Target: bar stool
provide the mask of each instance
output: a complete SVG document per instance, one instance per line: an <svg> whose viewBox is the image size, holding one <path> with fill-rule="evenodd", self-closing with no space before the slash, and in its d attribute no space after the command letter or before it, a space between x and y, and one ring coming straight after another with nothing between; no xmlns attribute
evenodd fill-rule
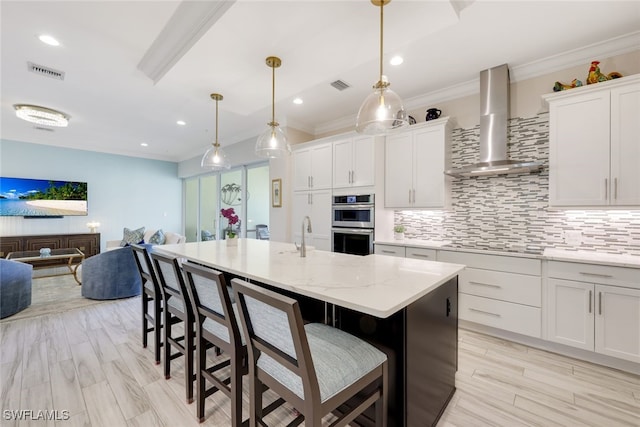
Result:
<svg viewBox="0 0 640 427"><path fill-rule="evenodd" d="M337 410L341 413L332 426L345 426L374 404L377 427L387 427L387 401L388 367L386 355L370 344L352 335L327 325L314 323L304 325L298 302L293 299L238 279L233 279L232 284L241 315L241 320L248 348L249 360L251 425L265 425L262 410L262 391L266 385L295 407L300 415L288 425L298 425L304 420L306 427L320 427L323 417ZM350 406L337 409L348 401ZM357 403L351 405L353 399L357 399Z"/></svg>
<svg viewBox="0 0 640 427"><path fill-rule="evenodd" d="M148 332L154 332L154 352L156 364L160 364L160 349L163 345L162 340L162 291L155 274L149 254L146 246L140 245L131 245L132 247L138 269L143 282L142 301L142 344L145 349L148 343ZM150 312L149 305L150 301L152 304L152 308Z"/></svg>
<svg viewBox="0 0 640 427"><path fill-rule="evenodd" d="M231 399L231 425L235 427L242 425L242 377L248 373L247 349L241 329L237 310L231 299L225 278L221 272L186 261L182 266L186 279L186 290L195 316L196 344L196 366L197 416L200 422L205 421L205 401L207 397L220 390ZM229 355L229 359L207 367L206 347L212 345ZM230 365L230 375L225 378L217 377L218 372ZM206 387L206 380L213 384L210 388Z"/></svg>
<svg viewBox="0 0 640 427"><path fill-rule="evenodd" d="M192 308L188 301L187 291L180 265L177 258L166 256L154 251L150 253L159 283L162 289L163 298L164 330L164 373L166 379L170 379L170 361L178 357L184 356L186 400L189 404L193 402L194 364L195 336L194 328L195 320ZM184 334L178 337L172 336L172 327L180 322L184 328ZM171 355L172 346L177 352Z"/></svg>

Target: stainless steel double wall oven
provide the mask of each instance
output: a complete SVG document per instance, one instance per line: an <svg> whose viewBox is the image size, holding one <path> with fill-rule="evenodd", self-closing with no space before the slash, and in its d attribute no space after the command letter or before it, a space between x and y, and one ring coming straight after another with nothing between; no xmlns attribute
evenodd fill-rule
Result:
<svg viewBox="0 0 640 427"><path fill-rule="evenodd" d="M373 253L374 231L374 194L366 194L364 195L351 195L333 196L332 215L332 248L333 252L345 253L359 255L367 255Z"/></svg>

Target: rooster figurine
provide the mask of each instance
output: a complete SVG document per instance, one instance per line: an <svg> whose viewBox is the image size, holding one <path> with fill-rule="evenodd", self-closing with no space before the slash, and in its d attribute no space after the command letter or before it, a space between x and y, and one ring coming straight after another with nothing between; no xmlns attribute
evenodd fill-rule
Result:
<svg viewBox="0 0 640 427"><path fill-rule="evenodd" d="M608 75L601 73L599 66L600 61L592 61L589 71L587 79L587 84L593 84L613 79L618 78L623 76L620 73L616 72L609 73Z"/></svg>

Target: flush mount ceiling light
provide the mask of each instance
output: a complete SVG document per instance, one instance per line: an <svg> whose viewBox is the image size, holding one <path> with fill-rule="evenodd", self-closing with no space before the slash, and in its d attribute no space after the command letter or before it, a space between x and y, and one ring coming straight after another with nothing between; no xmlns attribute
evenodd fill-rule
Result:
<svg viewBox="0 0 640 427"><path fill-rule="evenodd" d="M229 169L231 165L228 160L218 141L218 102L223 100L223 96L216 93L210 95L213 100L215 100L216 106L216 114L215 121L216 125L215 136L215 140L211 147L205 153L201 161L201 167L214 170Z"/></svg>
<svg viewBox="0 0 640 427"><path fill-rule="evenodd" d="M383 7L392 0L371 0L372 4L380 7L380 64L379 81L373 86L374 92L367 97L361 106L358 115L356 125L356 131L360 133L375 135L387 134L392 131L408 125L408 115L404 108L402 101L396 93L389 89L390 84L387 79L383 74Z"/></svg>
<svg viewBox="0 0 640 427"><path fill-rule="evenodd" d="M268 127L258 138L255 149L256 156L269 158L278 158L291 153L291 148L287 141L286 135L279 126L275 119L275 68L281 67L281 59L277 57L271 56L266 58L266 63L272 70L272 117L271 122L267 123Z"/></svg>
<svg viewBox="0 0 640 427"><path fill-rule="evenodd" d="M67 127L69 117L63 113L49 108L39 106L22 104L15 104L14 107L15 108L17 117L32 123L40 125L58 127Z"/></svg>

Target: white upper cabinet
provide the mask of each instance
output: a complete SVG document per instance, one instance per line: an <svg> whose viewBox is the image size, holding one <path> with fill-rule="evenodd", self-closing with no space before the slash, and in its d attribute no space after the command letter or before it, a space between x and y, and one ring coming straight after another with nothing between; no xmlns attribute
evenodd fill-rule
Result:
<svg viewBox="0 0 640 427"><path fill-rule="evenodd" d="M638 75L543 96L549 105L550 135L549 200L551 206L563 207L634 206L640 205L640 99L640 75Z"/></svg>
<svg viewBox="0 0 640 427"><path fill-rule="evenodd" d="M332 143L324 143L301 149L293 150L293 160L294 178L293 191L327 189L332 187Z"/></svg>
<svg viewBox="0 0 640 427"><path fill-rule="evenodd" d="M372 186L375 184L374 165L375 138L371 136L355 136L357 137L341 139L333 142L333 188L344 188L366 186Z"/></svg>
<svg viewBox="0 0 640 427"><path fill-rule="evenodd" d="M613 182L613 194L612 205L640 205L640 81L630 85L616 88L611 90L611 178Z"/></svg>
<svg viewBox="0 0 640 427"><path fill-rule="evenodd" d="M451 130L448 117L412 126L406 131L386 136L385 146L385 208L445 208L448 197L449 178L442 173L449 167Z"/></svg>

